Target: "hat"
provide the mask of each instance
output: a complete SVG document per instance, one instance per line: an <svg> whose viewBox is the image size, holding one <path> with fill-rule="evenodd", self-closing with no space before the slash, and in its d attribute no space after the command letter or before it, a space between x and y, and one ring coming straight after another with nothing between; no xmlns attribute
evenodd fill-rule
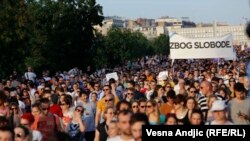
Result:
<svg viewBox="0 0 250 141"><path fill-rule="evenodd" d="M217 100L213 102L211 110L212 112L217 111L221 111L227 108L227 106L225 102L226 101L219 100Z"/></svg>
<svg viewBox="0 0 250 141"><path fill-rule="evenodd" d="M34 121L34 116L30 113L25 113L20 117L23 119L24 119L28 120L31 125Z"/></svg>
<svg viewBox="0 0 250 141"><path fill-rule="evenodd" d="M42 85L40 85L36 88L39 89L41 89L46 88Z"/></svg>

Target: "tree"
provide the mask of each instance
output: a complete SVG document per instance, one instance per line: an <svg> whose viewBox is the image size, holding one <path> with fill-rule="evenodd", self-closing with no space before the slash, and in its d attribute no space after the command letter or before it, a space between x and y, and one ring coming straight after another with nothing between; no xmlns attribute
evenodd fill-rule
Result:
<svg viewBox="0 0 250 141"><path fill-rule="evenodd" d="M1 61L0 66L1 70L0 73L0 77L3 77L9 75L14 69L18 71L23 70L24 70L25 66L23 64L24 59L28 52L28 45L29 33L26 31L27 27L27 22L28 22L26 14L26 7L24 3L24 1L14 0L4 0L0 1L0 55L0 59Z"/></svg>
<svg viewBox="0 0 250 141"><path fill-rule="evenodd" d="M170 53L169 40L169 36L162 34L160 36L156 38L152 41L152 45L154 49L156 54L161 55L169 55Z"/></svg>
<svg viewBox="0 0 250 141"><path fill-rule="evenodd" d="M149 47L149 43L145 36L141 35L143 34L138 32L133 32L129 30L121 30L116 28L112 28L104 39L105 45L105 52L108 59L107 59L110 64L109 65L110 67L114 67L116 65L121 65L125 63L127 62L125 61L136 59L143 56L147 55L147 51Z"/></svg>
<svg viewBox="0 0 250 141"><path fill-rule="evenodd" d="M45 68L56 71L57 70L62 70L69 69L77 65L80 69L94 62L90 60L93 46L95 39L94 33L93 26L101 23L103 19L102 12L102 7L93 0L60 0L56 1L46 0L29 0L27 4L28 4L28 10L29 16L31 20L30 31L33 35L30 40L31 48L31 55L26 58L26 65L32 65L36 68L41 70Z"/></svg>

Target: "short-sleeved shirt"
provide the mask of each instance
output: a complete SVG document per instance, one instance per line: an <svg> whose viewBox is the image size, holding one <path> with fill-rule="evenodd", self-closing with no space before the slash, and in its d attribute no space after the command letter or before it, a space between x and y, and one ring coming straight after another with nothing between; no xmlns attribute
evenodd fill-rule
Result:
<svg viewBox="0 0 250 141"><path fill-rule="evenodd" d="M103 112L105 110L106 106L105 98L102 98L99 102L98 100L97 107L98 108ZM119 99L117 98L115 98L115 106L119 101Z"/></svg>

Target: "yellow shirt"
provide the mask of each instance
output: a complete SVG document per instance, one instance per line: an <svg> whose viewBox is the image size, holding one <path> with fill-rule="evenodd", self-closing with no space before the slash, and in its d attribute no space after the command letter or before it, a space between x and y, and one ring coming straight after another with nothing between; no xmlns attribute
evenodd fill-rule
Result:
<svg viewBox="0 0 250 141"><path fill-rule="evenodd" d="M101 111L102 112L105 110L106 106L105 98L103 97L102 99L98 101L97 105L97 109L98 107ZM114 103L115 105L113 106L117 106L116 105L119 101L119 100L116 96L115 98L114 101L115 99Z"/></svg>

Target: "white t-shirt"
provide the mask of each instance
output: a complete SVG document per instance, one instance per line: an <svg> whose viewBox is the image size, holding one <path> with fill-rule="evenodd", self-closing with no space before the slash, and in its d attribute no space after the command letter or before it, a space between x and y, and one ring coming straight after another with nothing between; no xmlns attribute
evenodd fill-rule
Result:
<svg viewBox="0 0 250 141"><path fill-rule="evenodd" d="M211 121L210 123L206 123L206 125L220 125L222 124L218 124L215 120ZM228 121L223 124L224 125L233 125L233 123L229 121Z"/></svg>
<svg viewBox="0 0 250 141"><path fill-rule="evenodd" d="M34 82L35 82L36 74L33 72L26 72L25 74L25 78Z"/></svg>
<svg viewBox="0 0 250 141"><path fill-rule="evenodd" d="M107 141L135 141L135 139L125 140L121 139L121 137L119 136L114 136L116 137L108 138Z"/></svg>
<svg viewBox="0 0 250 141"><path fill-rule="evenodd" d="M42 136L41 132L37 130L33 130L32 133L32 141L41 141L42 140Z"/></svg>

